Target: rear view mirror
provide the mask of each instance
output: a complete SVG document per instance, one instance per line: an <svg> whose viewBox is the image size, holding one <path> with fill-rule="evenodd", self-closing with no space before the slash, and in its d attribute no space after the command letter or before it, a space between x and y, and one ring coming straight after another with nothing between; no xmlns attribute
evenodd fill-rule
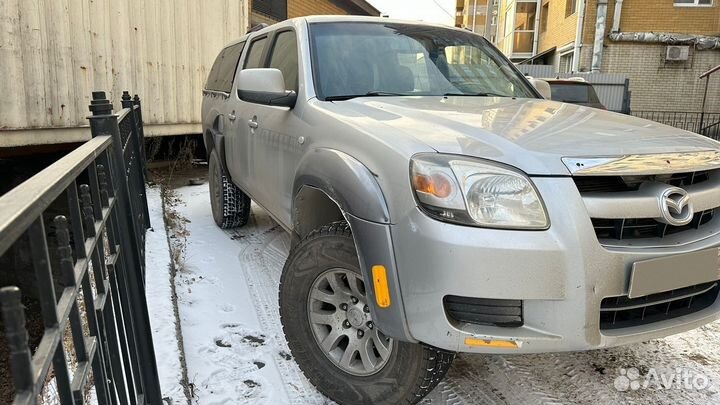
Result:
<svg viewBox="0 0 720 405"><path fill-rule="evenodd" d="M544 98L550 100L551 98L551 88L549 83L543 80L530 77L527 77L528 80L536 89L542 96Z"/></svg>
<svg viewBox="0 0 720 405"><path fill-rule="evenodd" d="M257 69L245 69L240 71L238 79L238 97L242 100L248 102L273 106L282 106L292 108L295 104L297 99L297 95L295 91L285 89L285 84L283 75L280 70L271 68L259 68Z"/></svg>

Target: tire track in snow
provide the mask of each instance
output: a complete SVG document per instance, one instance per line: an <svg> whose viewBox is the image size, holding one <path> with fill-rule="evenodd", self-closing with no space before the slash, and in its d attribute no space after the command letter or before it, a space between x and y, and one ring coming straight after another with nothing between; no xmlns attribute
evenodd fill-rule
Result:
<svg viewBox="0 0 720 405"><path fill-rule="evenodd" d="M281 351L272 358L284 382L284 389L292 405L328 404L330 401L317 391L305 377L295 362L281 355L290 353L281 326L278 304L278 288L283 266L289 247L289 236L262 210L253 205L253 210L251 218L252 223L245 229L229 233L233 238L238 239L245 245L238 258L255 306L256 313L262 329Z"/></svg>

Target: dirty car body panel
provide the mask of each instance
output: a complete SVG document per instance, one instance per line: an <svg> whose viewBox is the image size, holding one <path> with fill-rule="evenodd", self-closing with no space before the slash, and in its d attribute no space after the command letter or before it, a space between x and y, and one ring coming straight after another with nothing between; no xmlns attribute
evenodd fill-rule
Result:
<svg viewBox="0 0 720 405"><path fill-rule="evenodd" d="M290 20L249 34L237 70L243 69L252 42L267 37L260 59L269 67L272 41L282 31L296 34L298 69L297 101L293 108L246 103L238 98L238 82L223 96L206 95L203 102L203 123L209 148L218 134L223 135L228 171L234 181L288 231L303 234L297 195L306 186L322 192L337 205L352 228L367 286L371 284L370 267L378 263L387 266L394 302L389 308L371 307L377 326L391 337L459 352L519 353L593 349L653 339L697 327L718 317L718 269L680 268L676 271L694 275L641 288L647 306L629 297L635 263L696 252L717 252L720 245L720 220L713 209L720 206L720 198L709 196L713 203L696 214L691 223L677 226L657 221L656 216L634 217L615 211L610 218L597 216L591 205L627 200L630 205L650 183L688 189L689 200L693 200L692 184L711 180L720 174L719 144L711 139L649 121L584 106L544 100L530 87L523 96L442 94L371 95L330 101L318 89L323 71L314 67L313 27L325 24L379 24L445 31L451 28L361 17L310 17ZM506 168L528 179L540 197L549 226L535 230L501 229L448 222L429 215L417 198L410 175L412 159L430 154L472 159ZM602 168L631 155L666 166L657 173L645 173L630 164L622 177ZM466 338L516 341L512 348L467 345ZM678 309L669 290L691 299L687 310ZM640 206L638 213L655 212L664 201L658 196L649 207ZM529 85L519 73L515 88ZM594 169L590 176L582 173L584 164ZM646 284L651 277L637 275Z"/></svg>

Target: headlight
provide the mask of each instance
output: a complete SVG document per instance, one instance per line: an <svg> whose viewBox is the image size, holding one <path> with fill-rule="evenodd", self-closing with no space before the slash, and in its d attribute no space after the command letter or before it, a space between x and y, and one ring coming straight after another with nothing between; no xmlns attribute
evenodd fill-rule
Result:
<svg viewBox="0 0 720 405"><path fill-rule="evenodd" d="M549 222L543 203L529 178L524 174L509 167L477 159L450 155L432 154L421 154L411 160L411 177L413 189L422 209L430 215L445 221L484 227L514 229L548 229Z"/></svg>

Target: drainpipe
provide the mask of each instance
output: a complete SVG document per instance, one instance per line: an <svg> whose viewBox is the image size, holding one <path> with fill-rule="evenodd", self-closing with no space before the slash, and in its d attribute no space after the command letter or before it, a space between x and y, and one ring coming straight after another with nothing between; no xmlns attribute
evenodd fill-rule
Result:
<svg viewBox="0 0 720 405"><path fill-rule="evenodd" d="M597 10L596 27L593 47L593 51L591 69L592 72L598 72L601 70L603 47L606 25L608 0L598 0Z"/></svg>
<svg viewBox="0 0 720 405"><path fill-rule="evenodd" d="M614 11L613 19L613 23L612 27L611 32L616 33L620 31L620 24L623 1L624 0L616 0Z"/></svg>
<svg viewBox="0 0 720 405"><path fill-rule="evenodd" d="M578 21L576 29L575 43L574 45L572 71L575 72L579 71L580 59L580 53L582 45L582 38L585 15L585 6L586 0L578 0Z"/></svg>
<svg viewBox="0 0 720 405"><path fill-rule="evenodd" d="M477 0L474 0L473 12L472 27L472 32L475 32L476 30L476 25L477 7Z"/></svg>
<svg viewBox="0 0 720 405"><path fill-rule="evenodd" d="M537 0L536 5L535 23L534 26L535 27L534 31L533 52L533 56L537 55L538 51L539 41L539 34L540 14L542 7L542 0ZM491 1L493 0L489 0L489 2Z"/></svg>

